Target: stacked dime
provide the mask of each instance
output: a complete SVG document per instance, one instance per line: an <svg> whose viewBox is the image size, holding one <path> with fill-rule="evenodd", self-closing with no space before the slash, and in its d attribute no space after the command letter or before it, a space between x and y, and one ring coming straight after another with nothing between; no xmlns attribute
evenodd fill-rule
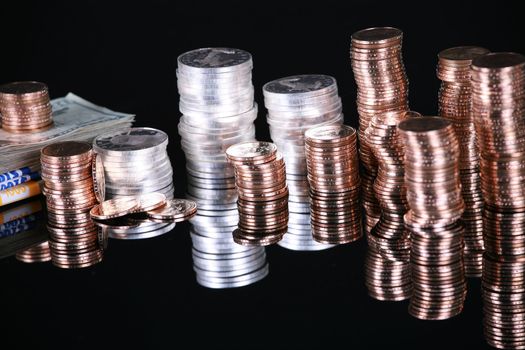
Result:
<svg viewBox="0 0 525 350"><path fill-rule="evenodd" d="M260 246L269 245L280 241L287 230L288 216L288 189L286 183L285 163L281 154L277 152L277 148L273 143L255 141L237 144L229 147L226 152L228 160L234 165L236 186L239 197L237 203L239 218L238 229L234 230L233 235L234 241L239 244L249 246Z"/></svg>
<svg viewBox="0 0 525 350"><path fill-rule="evenodd" d="M362 236L361 222L360 185L357 146L357 133L355 129L344 125L331 125L313 128L305 131L305 145L308 175L308 180L310 187L311 222L313 239L320 243L335 244L349 243L358 239Z"/></svg>
<svg viewBox="0 0 525 350"><path fill-rule="evenodd" d="M287 181L289 189L289 207L290 213L288 229L288 233L279 244L286 248L296 250L318 250L332 247L326 244L320 244L313 239L310 226L309 187L307 178L306 159L304 144L304 134L306 130L318 126L343 124L342 104L339 96L336 80L331 76L312 74L287 77L272 81L264 85L263 90L265 105L268 110L267 120L271 137L284 158L286 163Z"/></svg>
<svg viewBox="0 0 525 350"><path fill-rule="evenodd" d="M46 262L51 260L51 253L48 241L46 241L36 244L30 247L20 251L16 252L16 259L23 262L28 263Z"/></svg>
<svg viewBox="0 0 525 350"><path fill-rule="evenodd" d="M358 88L357 101L359 116L359 130L360 156L364 169L362 176L363 188L363 203L366 215L366 229L368 233L378 220L380 215L379 204L375 198L372 188L377 172L378 163L368 142L365 133L374 116L391 111L408 111L408 80L404 68L402 57L402 33L399 29L387 27L365 29L352 34L350 54L355 80Z"/></svg>
<svg viewBox="0 0 525 350"><path fill-rule="evenodd" d="M39 132L48 129L53 125L52 114L52 109L48 89L46 85L42 83L31 81L25 82L16 82L7 84L0 86L0 119L2 128L8 132L17 133L28 133Z"/></svg>
<svg viewBox="0 0 525 350"><path fill-rule="evenodd" d="M410 300L409 313L415 317L422 319L447 319L462 312L466 291L463 258L463 228L459 220L464 209L459 172L459 146L452 124L443 118L435 117L425 117L423 118L409 118L401 122L398 127L405 146L405 178L407 190L407 198L410 209L405 216L405 224L410 233L411 245L411 270L413 285L413 294Z"/></svg>
<svg viewBox="0 0 525 350"><path fill-rule="evenodd" d="M525 56L513 53L490 53L473 60L471 68L473 109L480 148L481 184L484 202L483 224L485 251L483 258L482 286L484 305L484 328L486 341L496 348L524 348L525 340L525 284L523 278L525 263L524 227L525 221Z"/></svg>
<svg viewBox="0 0 525 350"><path fill-rule="evenodd" d="M438 55L437 76L442 82L439 92L439 114L451 122L455 130L460 149L460 158L459 162L462 193L466 206L462 217L465 230L465 249L464 253L465 267L465 273L467 277L480 277L482 268L483 240L483 222L482 217L483 203L479 165L479 154L477 145L471 96L470 66L473 59L488 52L485 48L470 46L463 46L443 50Z"/></svg>
<svg viewBox="0 0 525 350"><path fill-rule="evenodd" d="M76 268L90 266L102 261L102 252L98 244L97 229L92 220L89 213L91 209L98 201L94 191L92 174L93 158L92 146L88 143L71 141L66 141L52 144L43 148L41 154L42 179L44 180L44 193L47 201L48 217L49 245L51 250L52 264L62 268Z"/></svg>

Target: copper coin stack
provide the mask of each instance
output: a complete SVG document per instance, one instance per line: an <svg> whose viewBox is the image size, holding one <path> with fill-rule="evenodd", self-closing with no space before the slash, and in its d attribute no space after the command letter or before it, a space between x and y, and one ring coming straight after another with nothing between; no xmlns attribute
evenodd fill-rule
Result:
<svg viewBox="0 0 525 350"><path fill-rule="evenodd" d="M482 267L482 257L484 249L483 240L483 222L482 218L483 204L479 163L479 154L477 144L471 96L470 67L472 60L477 57L488 53L488 49L472 46L463 46L446 49L438 53L437 77L442 81L438 96L439 104L439 115L451 122L454 128L459 142L460 152L460 177L462 185L462 193L466 206L462 218L465 231L465 248L464 252L465 270L466 277L481 277Z"/></svg>
<svg viewBox="0 0 525 350"><path fill-rule="evenodd" d="M49 244L47 240L36 244L30 247L20 251L16 252L16 259L23 262L27 263L31 263L46 262L51 260L51 254Z"/></svg>
<svg viewBox="0 0 525 350"><path fill-rule="evenodd" d="M525 245L524 241L525 211L525 56L513 53L490 53L473 60L471 69L473 110L475 116L476 130L479 136L482 191L485 204L483 218L485 252L483 259L482 289L484 304L484 331L487 342L492 346L503 349L525 348L525 282L523 278L525 270Z"/></svg>
<svg viewBox="0 0 525 350"><path fill-rule="evenodd" d="M411 245L411 270L413 285L413 294L410 300L409 313L419 319L434 320L451 318L462 311L466 293L463 258L463 227L460 220L465 205L461 193L461 186L459 174L459 145L452 124L444 118L436 117L425 117L421 118L409 118L401 122L398 127L405 146L405 179L407 190L407 198L410 208L405 217L405 224L410 233Z"/></svg>
<svg viewBox="0 0 525 350"><path fill-rule="evenodd" d="M400 111L402 112L386 112L373 117L371 122L365 133L366 138L373 154L378 163L378 170L373 189L381 208L381 217L368 236L369 250L365 272L367 284L370 296L380 300L390 300L394 301L407 299L411 296L412 286L410 275L410 242L409 235L405 227L403 218L408 209L404 172L404 147L396 126L406 118L421 117L420 113Z"/></svg>
<svg viewBox="0 0 525 350"><path fill-rule="evenodd" d="M28 133L39 132L50 128L53 124L51 104L47 86L43 83L31 81L26 81L22 82L16 82L10 83L0 86L0 119L2 128L6 131L14 133Z"/></svg>
<svg viewBox="0 0 525 350"><path fill-rule="evenodd" d="M101 261L103 255L98 243L98 231L90 216L90 210L97 202L93 186L92 169L93 152L90 143L71 141L66 141L48 145L42 149L41 154L42 179L44 180L44 188L43 192L46 197L48 216L49 243L51 250L52 262L55 266L63 268L73 268L88 267Z"/></svg>
<svg viewBox="0 0 525 350"><path fill-rule="evenodd" d="M361 176L363 191L363 204L365 208L366 218L365 232L369 232L379 219L380 211L379 204L374 196L373 183L377 173L378 162L373 154L365 134L373 116L390 111L408 111L408 81L405 71L402 56L402 31L398 29L389 27L378 27L365 29L352 34L350 54L355 80L358 88L357 101L357 106L359 114L359 130L360 156L364 169Z"/></svg>
<svg viewBox="0 0 525 350"><path fill-rule="evenodd" d="M305 132L305 146L310 198L312 236L317 242L327 244L343 244L355 241L362 236L360 196L360 184L357 148L357 133L355 129L344 125L334 125L330 126L322 126L309 129Z"/></svg>
<svg viewBox="0 0 525 350"><path fill-rule="evenodd" d="M233 231L233 238L236 243L247 246L265 246L279 242L287 231L288 217L288 188L286 182L286 174L284 160L274 143L254 141L256 142L245 142L230 146L226 151L228 161L234 166L235 180L238 196L237 206L239 214L238 228Z"/></svg>

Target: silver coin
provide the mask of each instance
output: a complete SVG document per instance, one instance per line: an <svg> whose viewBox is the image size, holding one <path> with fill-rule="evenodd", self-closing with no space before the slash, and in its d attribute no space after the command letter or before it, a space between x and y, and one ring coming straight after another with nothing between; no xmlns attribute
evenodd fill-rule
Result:
<svg viewBox="0 0 525 350"><path fill-rule="evenodd" d="M243 50L232 48L201 48L181 54L177 59L179 70L195 71L204 70L208 70L214 72L228 72L243 68L252 65L252 59L251 54Z"/></svg>
<svg viewBox="0 0 525 350"><path fill-rule="evenodd" d="M93 142L95 151L99 153L111 155L117 155L124 153L130 154L149 153L153 149L155 150L160 147L165 147L168 142L168 136L163 131L151 128L132 128L116 132L112 132L107 134L103 134L96 137Z"/></svg>
<svg viewBox="0 0 525 350"><path fill-rule="evenodd" d="M150 238L157 237L161 235L165 234L171 231L175 228L176 224L171 222L170 224L164 225L154 230L138 233L132 233L128 232L123 234L115 232L112 229L108 230L109 237L114 239L129 240L145 239Z"/></svg>
<svg viewBox="0 0 525 350"><path fill-rule="evenodd" d="M336 80L331 76L316 74L312 74L308 75L299 75L286 77L275 80L265 84L263 87L263 92L265 96L272 96L276 94L299 94L315 96L316 94L325 94L336 87Z"/></svg>
<svg viewBox="0 0 525 350"><path fill-rule="evenodd" d="M269 271L268 265L266 265L261 269L256 271L250 274L238 277L225 279L209 278L200 277L198 274L196 278L197 283L205 287L209 288L220 289L233 288L245 286L250 285L259 281L266 277L268 275Z"/></svg>

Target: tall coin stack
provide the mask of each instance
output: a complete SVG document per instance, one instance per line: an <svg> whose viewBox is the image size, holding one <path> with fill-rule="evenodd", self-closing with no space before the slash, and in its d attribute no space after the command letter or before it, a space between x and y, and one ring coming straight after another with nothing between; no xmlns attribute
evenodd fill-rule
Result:
<svg viewBox="0 0 525 350"><path fill-rule="evenodd" d="M46 197L48 217L49 244L51 251L52 263L56 266L63 268L78 268L91 266L101 261L103 256L103 252L98 243L98 231L91 218L89 213L91 209L97 202L93 184L92 171L92 162L93 152L90 143L71 141L66 141L48 145L41 150L41 160L42 178L44 182L43 192Z"/></svg>
<svg viewBox="0 0 525 350"><path fill-rule="evenodd" d="M466 206L462 219L465 230L465 248L464 252L465 270L466 277L481 277L482 267L482 257L484 248L483 241L483 222L482 218L483 202L481 191L481 182L479 164L479 156L472 108L470 74L470 66L473 59L481 55L488 53L488 49L472 46L463 46L443 50L438 55L437 76L442 82L439 92L439 115L450 121L454 127L460 146L460 175L462 186L462 193Z"/></svg>
<svg viewBox="0 0 525 350"><path fill-rule="evenodd" d="M463 258L463 229L460 219L465 206L461 193L461 186L459 174L459 145L452 124L445 119L437 117L425 117L421 118L409 118L401 122L398 127L405 146L405 178L407 190L407 198L410 208L405 217L405 224L410 233L411 245L411 270L413 285L413 293L409 305L409 313L418 319L431 320L451 318L462 311L466 293Z"/></svg>
<svg viewBox="0 0 525 350"><path fill-rule="evenodd" d="M326 125L337 125L343 123L342 104L339 96L336 80L331 76L312 74L286 77L269 82L263 86L265 105L268 110L267 120L271 137L278 149L282 153L286 163L286 173L289 190L289 217L288 232L278 244L288 249L303 251L327 249L332 245L318 243L312 237L310 222L309 189L307 174L304 135L305 131L314 127Z"/></svg>
<svg viewBox="0 0 525 350"><path fill-rule="evenodd" d="M15 82L0 86L0 125L6 131L14 133L30 133L43 131L50 128L53 124L51 103L47 86L43 83L31 81Z"/></svg>
<svg viewBox="0 0 525 350"><path fill-rule="evenodd" d="M359 168L357 150L357 133L355 129L344 125L331 125L313 128L305 131L305 145L309 186L310 184L310 199L312 235L317 242L328 244L342 244L352 242L362 237L361 218Z"/></svg>
<svg viewBox="0 0 525 350"><path fill-rule="evenodd" d="M486 341L492 346L503 349L525 348L525 282L523 278L525 270L525 247L524 243L525 209L525 56L514 53L491 53L475 58L472 62L471 73L473 109L480 147L481 183L484 202L483 224L485 251L483 258L482 288L484 304L484 328Z"/></svg>
<svg viewBox="0 0 525 350"><path fill-rule="evenodd" d="M357 98L357 105L359 116L359 131L360 157L364 170L361 176L363 192L363 204L365 209L366 219L365 230L368 234L379 219L381 211L379 204L374 196L373 185L377 172L378 163L366 137L365 133L373 117L386 112L408 111L408 81L405 71L402 56L402 39L403 33L399 29L388 27L378 27L365 29L352 34L350 54L353 72L358 89Z"/></svg>
<svg viewBox="0 0 525 350"><path fill-rule="evenodd" d="M247 246L263 246L278 243L287 231L288 217L288 188L286 182L286 174L285 165L282 155L278 152L275 144L264 142L255 141L240 143L229 147L226 152L228 160L234 165L236 186L239 198L237 204L239 215L238 229L233 231L233 238L236 243Z"/></svg>
<svg viewBox="0 0 525 350"><path fill-rule="evenodd" d="M20 251L16 252L16 259L25 263L30 263L47 262L51 260L51 253L48 240L39 243Z"/></svg>

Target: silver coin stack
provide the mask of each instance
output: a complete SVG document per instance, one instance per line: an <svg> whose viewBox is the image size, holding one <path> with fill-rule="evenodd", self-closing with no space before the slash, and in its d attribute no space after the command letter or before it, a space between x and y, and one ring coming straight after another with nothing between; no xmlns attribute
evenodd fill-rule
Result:
<svg viewBox="0 0 525 350"><path fill-rule="evenodd" d="M267 117L271 138L285 158L287 183L289 190L289 215L288 232L278 244L287 249L303 251L328 249L333 245L321 244L313 240L311 231L310 220L309 188L307 178L306 159L304 141L304 132L308 129L319 126L343 123L342 104L338 92L336 80L331 76L311 74L286 77L269 82L263 86L265 105L268 111Z"/></svg>
<svg viewBox="0 0 525 350"><path fill-rule="evenodd" d="M160 130L143 127L135 127L100 135L94 139L93 144L94 151L101 157L104 167L106 194L107 199L126 196L133 196L156 192L164 193L168 199L173 199L174 191L172 166L167 151L168 135ZM133 227L112 227L107 230L110 238L123 239L142 239L154 237L171 231L174 227L175 223L160 223L148 221Z"/></svg>
<svg viewBox="0 0 525 350"><path fill-rule="evenodd" d="M237 198L233 168L227 161L225 152L228 147L239 142L255 140L255 128L253 123L257 116L257 106L254 102L251 70L253 65L251 55L244 50L225 48L204 48L186 52L178 57L177 82L180 98L179 108L182 114L178 127L182 148L185 152L188 177L188 198L195 201L198 206L198 214L190 220L192 227L190 231L193 245L192 254L197 281L200 285L210 288L233 288L251 284L265 277L269 273L264 247L251 248L238 245L233 241L232 234L238 223Z"/></svg>

